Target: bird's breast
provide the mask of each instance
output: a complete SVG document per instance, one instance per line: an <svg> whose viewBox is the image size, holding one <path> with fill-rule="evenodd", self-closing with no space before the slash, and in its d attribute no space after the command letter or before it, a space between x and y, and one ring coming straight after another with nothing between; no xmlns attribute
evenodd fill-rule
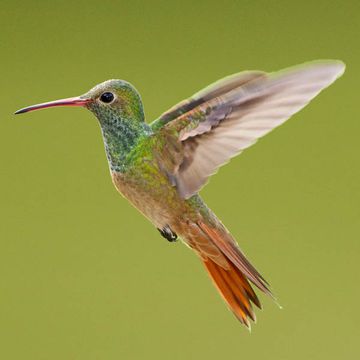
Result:
<svg viewBox="0 0 360 360"><path fill-rule="evenodd" d="M174 222L176 218L183 215L187 210L187 205L185 201L180 198L175 188L170 183L166 176L153 167L147 167L146 169L142 168L133 168L125 173L112 172L112 179L115 187L123 196L158 228L162 228Z"/></svg>

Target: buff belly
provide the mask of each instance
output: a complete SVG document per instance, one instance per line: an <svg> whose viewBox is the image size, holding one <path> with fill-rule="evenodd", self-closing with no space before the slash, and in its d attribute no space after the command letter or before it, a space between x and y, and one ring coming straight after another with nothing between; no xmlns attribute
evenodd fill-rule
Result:
<svg viewBox="0 0 360 360"><path fill-rule="evenodd" d="M119 173L112 173L112 179L115 186L118 191L136 208L158 228L161 229L168 225L172 228L179 228L180 223L187 222L188 215L195 213L187 201L181 199L177 193L176 189L163 179L151 179L151 182L144 178L129 176Z"/></svg>

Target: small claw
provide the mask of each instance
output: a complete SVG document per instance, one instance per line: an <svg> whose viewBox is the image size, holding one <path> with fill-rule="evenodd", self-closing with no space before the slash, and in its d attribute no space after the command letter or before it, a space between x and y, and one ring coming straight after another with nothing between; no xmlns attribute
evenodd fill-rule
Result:
<svg viewBox="0 0 360 360"><path fill-rule="evenodd" d="M177 234L171 230L172 229L168 226L170 225L166 225L163 229L157 229L163 237L169 241L170 242L175 242L177 239Z"/></svg>

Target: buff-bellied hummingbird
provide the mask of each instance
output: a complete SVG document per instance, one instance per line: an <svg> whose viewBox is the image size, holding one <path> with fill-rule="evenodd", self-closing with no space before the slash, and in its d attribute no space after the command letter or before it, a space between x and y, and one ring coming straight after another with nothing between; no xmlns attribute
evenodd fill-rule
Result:
<svg viewBox="0 0 360 360"><path fill-rule="evenodd" d="M147 217L167 240L175 241L178 237L197 254L229 308L242 323L249 327L251 319L256 320L252 304L260 308L261 304L251 285L272 296L269 285L241 251L233 237L216 216L205 204L198 193L220 166L253 144L261 137L283 123L306 105L321 91L343 74L345 66L341 61L327 60L312 62L273 73L258 71L246 71L224 78L176 105L150 124L146 123L140 95L130 83L122 80L108 80L96 86L83 95L27 107L16 112L18 114L49 107L62 106L83 106L95 114L100 125L112 179L116 189Z"/></svg>

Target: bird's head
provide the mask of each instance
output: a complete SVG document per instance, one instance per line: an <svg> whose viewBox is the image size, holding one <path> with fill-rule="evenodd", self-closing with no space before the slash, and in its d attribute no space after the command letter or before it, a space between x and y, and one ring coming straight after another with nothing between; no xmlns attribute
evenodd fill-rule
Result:
<svg viewBox="0 0 360 360"><path fill-rule="evenodd" d="M144 121L144 116L141 98L137 90L129 83L123 80L108 80L94 87L86 93L80 96L58 100L26 107L15 112L15 114L18 114L32 111L51 107L64 106L81 106L86 108L94 113L101 123L106 122L118 117L130 119L134 121Z"/></svg>

